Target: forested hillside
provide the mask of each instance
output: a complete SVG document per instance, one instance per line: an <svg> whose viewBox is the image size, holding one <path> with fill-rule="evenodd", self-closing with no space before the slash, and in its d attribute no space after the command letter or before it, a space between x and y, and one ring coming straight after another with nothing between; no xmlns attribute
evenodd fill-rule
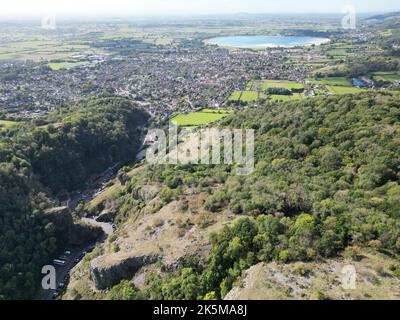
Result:
<svg viewBox="0 0 400 320"><path fill-rule="evenodd" d="M63 109L49 117L53 122L48 125L30 128L22 127L4 133L1 138L2 150L0 157L0 162L11 162L19 169L25 168L32 171L43 185L50 188L52 192L58 192L62 190L70 191L82 189L86 180L94 173L99 173L115 162L122 162L134 158L136 149L140 146L143 127L147 122L148 116L142 111L134 107L128 100L117 98L109 99L95 99L73 105L68 108Z"/></svg>
<svg viewBox="0 0 400 320"><path fill-rule="evenodd" d="M57 251L58 240L66 235L55 234L54 226L43 212L54 205L51 196L63 190L69 191L82 189L91 175L102 171L114 163L134 159L135 153L141 142L141 128L147 123L148 115L124 99L112 98L77 103L49 116L47 124L39 127L32 124L26 124L0 132L0 298L32 298L38 288L41 268Z"/></svg>
<svg viewBox="0 0 400 320"><path fill-rule="evenodd" d="M362 247L370 248L395 256L400 253L400 187L399 182L400 154L400 100L398 96L387 94L365 94L339 97L319 98L280 104L269 103L261 107L239 112L223 121L223 126L234 128L251 128L256 130L256 169L250 176L236 176L231 168L219 166L214 167L188 165L171 167L149 167L142 177L143 181L158 181L166 186L161 195L164 203L183 197L185 187L209 188L209 196L204 204L205 208L216 215L227 209L236 214L243 214L249 216L210 236L212 248L208 261L204 264L191 261L179 273L156 273L147 279L147 287L139 293L130 282L124 282L110 291L109 298L140 298L160 299L223 298L244 270L259 262L277 261L283 263L294 261L312 261L345 253L356 259ZM128 191L122 208L127 211L127 206L131 205ZM133 183L139 183L136 177Z"/></svg>

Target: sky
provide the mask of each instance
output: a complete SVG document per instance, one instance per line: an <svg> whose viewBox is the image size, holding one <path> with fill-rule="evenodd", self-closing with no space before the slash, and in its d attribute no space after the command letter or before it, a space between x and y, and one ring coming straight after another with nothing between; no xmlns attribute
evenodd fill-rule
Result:
<svg viewBox="0 0 400 320"><path fill-rule="evenodd" d="M343 8L347 5L353 5L358 13L368 12L381 12L400 11L400 0L394 0L275 0L1 0L0 5L0 16L23 16L38 15L52 13L62 15L129 15L176 15L199 14L217 14L252 13L341 13Z"/></svg>

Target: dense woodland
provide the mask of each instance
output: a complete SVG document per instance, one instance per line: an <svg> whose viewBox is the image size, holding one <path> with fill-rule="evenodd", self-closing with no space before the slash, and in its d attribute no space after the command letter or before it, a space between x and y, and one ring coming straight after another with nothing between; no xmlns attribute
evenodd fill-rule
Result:
<svg viewBox="0 0 400 320"><path fill-rule="evenodd" d="M212 247L209 259L205 264L191 261L177 274L156 274L148 280L147 288L140 292L130 283L126 281L113 288L107 296L111 299L121 298L128 299L212 299L224 297L244 270L258 262L275 260L282 263L313 260L345 254L356 260L362 247L369 247L391 255L398 255L400 251L400 187L399 183L400 153L400 99L398 95L373 93L359 95L311 99L279 104L267 103L261 107L240 112L226 119L222 125L237 128L251 128L256 130L256 169L250 176L236 176L230 167L211 167L187 165L148 168L143 181L161 181L165 186L161 196L164 202L179 198L184 185L205 188L219 186L218 191L212 190L204 205L206 209L216 214L226 208L237 214L245 214L249 218L242 219L218 233L210 236ZM121 214L133 204L126 200L121 207Z"/></svg>
<svg viewBox="0 0 400 320"><path fill-rule="evenodd" d="M83 189L92 174L100 173L116 162L121 162L134 159L136 151L141 144L142 130L148 119L148 115L125 99L115 98L95 99L66 106L46 119L47 124L40 126L26 124L9 129L0 131L0 299L17 298L32 298L38 287L41 267L51 259L58 249L58 240L62 235L55 234L55 227L46 217L45 210L53 205L52 196L62 191L73 191Z"/></svg>

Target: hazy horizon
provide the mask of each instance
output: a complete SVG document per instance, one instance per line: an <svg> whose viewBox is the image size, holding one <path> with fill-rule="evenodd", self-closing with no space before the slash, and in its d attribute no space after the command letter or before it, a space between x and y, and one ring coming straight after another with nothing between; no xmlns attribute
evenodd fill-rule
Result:
<svg viewBox="0 0 400 320"><path fill-rule="evenodd" d="M193 1L181 0L112 0L88 0L84 1L74 0L61 0L56 2L49 0L38 0L34 2L30 0L3 0L0 12L0 17L33 17L53 13L62 16L106 16L111 17L144 16L221 15L232 15L241 13L254 14L310 14L314 13L325 14L341 14L344 6L353 5L358 13L374 13L400 11L398 0L386 0L382 1L374 0L338 0L333 3L311 0L301 2L293 0L270 1L260 0L197 0Z"/></svg>

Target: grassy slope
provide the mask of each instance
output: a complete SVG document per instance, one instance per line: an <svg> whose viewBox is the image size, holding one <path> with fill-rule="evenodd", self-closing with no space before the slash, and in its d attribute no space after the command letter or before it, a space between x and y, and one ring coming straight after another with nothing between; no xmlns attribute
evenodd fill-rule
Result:
<svg viewBox="0 0 400 320"><path fill-rule="evenodd" d="M375 253L365 253L366 259L361 264L356 266L360 273L361 279L365 279L369 281L365 286L361 280L359 283L361 290L354 293L348 296L339 291L330 291L327 297L338 298L377 298L379 297L390 298L396 293L392 288L398 288L398 281L393 273L390 269L392 264L398 263L387 256L383 257ZM329 278L332 267L342 266L345 261L340 258L325 261L321 261L305 264L305 270L309 269L314 270L315 274L305 277L301 275L297 264L282 265L270 264L269 267L273 267L279 270L279 274L293 274L294 280L292 285L296 285L302 281L312 281L310 288L299 288L304 291L304 296L290 293L290 286L284 285L278 283L277 290L278 297L273 293L272 298L299 298L299 299L320 297L318 292L335 285L338 290L336 275L335 273L330 281L326 281L327 276ZM142 248L150 248L151 240L137 237L145 237L145 232L154 230L154 222L156 218L162 219L166 223L161 228L162 232L168 233L167 237L174 237L165 226L168 222L170 228L174 228L179 224L174 215L170 216L171 211L180 211L181 200L170 205L167 211L165 208L155 212L149 212L145 209L147 213L147 217L139 217L136 215L131 217L132 221L127 223L123 228L120 234L119 241L121 248L125 248L124 252L130 252L135 248L138 241L150 241L147 246L139 246ZM183 200L189 200L189 212L195 213L196 219L200 214L210 219L220 218L220 214L208 215L203 209L204 194L193 197L192 189L190 193L184 192ZM163 233L156 232L157 240L152 239L157 242L161 248L166 246L163 252L169 255L172 252L177 252L170 249L176 244L172 238L163 238ZM137 224L137 218L142 221L139 223L141 230L136 230L131 223ZM254 293L250 291L249 293L255 299L260 296L256 296L265 292ZM196 227L185 231L192 237L190 230L196 230ZM197 242L193 241L193 246L190 250L195 250ZM261 290L269 287L270 283L267 283ZM186 212L184 218L191 217ZM254 283L263 284L261 280ZM169 243L165 243L164 239L167 239ZM217 223L224 224L223 220ZM258 288L252 287L251 290L255 290ZM230 213L224 210L224 214ZM247 296L239 296L243 298L247 298ZM199 225L197 221L194 225ZM215 194L214 190L210 193ZM190 194L190 197L185 195Z"/></svg>

